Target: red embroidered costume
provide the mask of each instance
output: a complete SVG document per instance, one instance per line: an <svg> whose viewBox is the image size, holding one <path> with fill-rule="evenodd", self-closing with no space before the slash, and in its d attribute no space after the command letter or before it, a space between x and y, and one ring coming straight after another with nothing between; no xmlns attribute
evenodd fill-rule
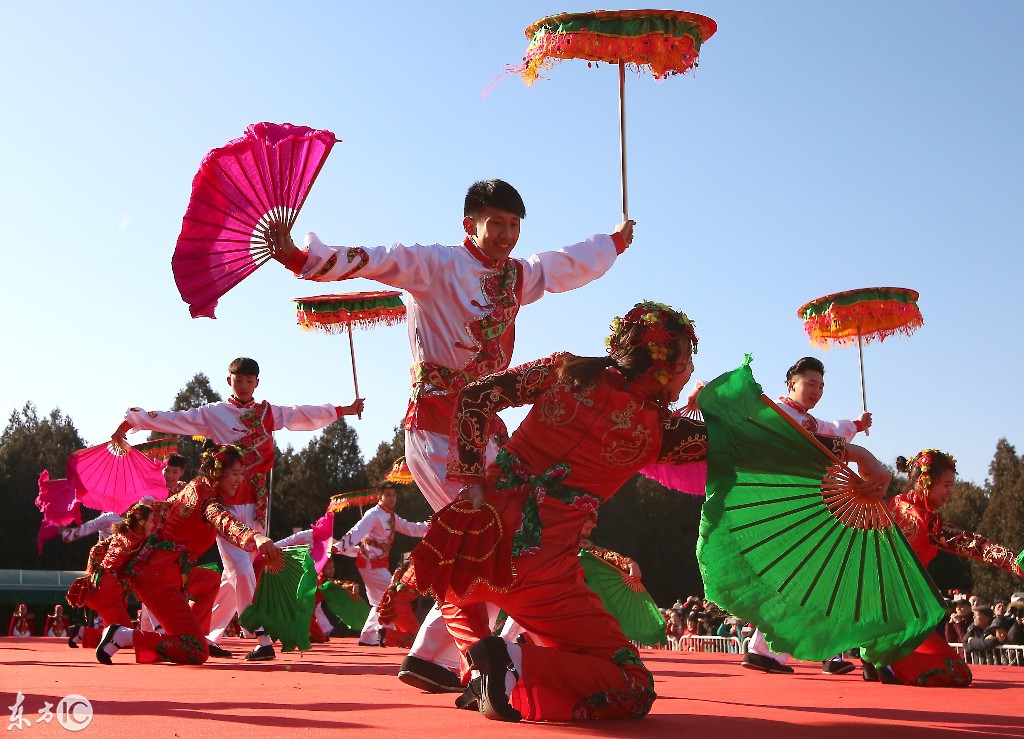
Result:
<svg viewBox="0 0 1024 739"><path fill-rule="evenodd" d="M975 533L964 531L949 524L934 510L928 494L914 488L888 501L894 518L923 565L927 566L940 550L984 562L1022 577L1021 561L1024 557ZM970 684L972 677L968 666L938 633L932 633L912 654L890 666L894 674L902 683L931 687L964 686Z"/></svg>
<svg viewBox="0 0 1024 739"><path fill-rule="evenodd" d="M201 665L209 656L205 635L210 615L192 612L182 586L196 560L214 544L218 534L247 552L254 552L256 532L238 521L227 509L212 483L206 477L198 477L187 485L183 491L168 498L156 531L136 554L112 543L103 561L104 569L123 569L134 591L165 630L166 634L136 630L133 636L136 661L142 663L164 661Z"/></svg>
<svg viewBox="0 0 1024 739"><path fill-rule="evenodd" d="M497 604L538 642L522 645L522 675L510 700L525 720L556 721L587 718L644 717L654 701L653 679L617 623L586 583L578 557L580 533L588 514L613 495L639 468L656 462L681 463L703 459L707 450L704 424L669 412L666 407L650 399L615 368L604 369L595 382L577 387L556 372L568 355L558 354L478 381L461 391L453 426L454 457L449 464L449 480L483 483L486 493L484 508L467 517L467 503L459 501L434 515L429 533L412 555L420 583L447 601L441 609L463 655L477 641L489 635L485 601ZM485 468L484 449L499 410L530 403L534 406L493 464Z"/></svg>

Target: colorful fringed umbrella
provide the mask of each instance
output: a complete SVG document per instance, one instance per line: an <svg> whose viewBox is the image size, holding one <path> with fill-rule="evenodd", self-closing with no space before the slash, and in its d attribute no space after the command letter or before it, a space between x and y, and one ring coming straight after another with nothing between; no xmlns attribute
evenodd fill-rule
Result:
<svg viewBox="0 0 1024 739"><path fill-rule="evenodd" d="M798 309L798 314L813 345L826 349L833 343L840 346L852 344L856 340L858 347L863 410L867 411L863 358L863 345L875 339L882 341L894 334L912 335L924 322L917 304L919 293L910 289L894 287L876 287L835 293L807 302Z"/></svg>
<svg viewBox="0 0 1024 739"><path fill-rule="evenodd" d="M389 481L398 484L410 484L414 482L413 476L404 456L397 458L390 471L384 477Z"/></svg>
<svg viewBox="0 0 1024 739"><path fill-rule="evenodd" d="M149 496L157 500L166 500L168 490L159 465L131 446L126 450L112 442L74 452L67 464L68 480L77 488L79 499L86 506L97 510L121 513L144 497Z"/></svg>
<svg viewBox="0 0 1024 739"><path fill-rule="evenodd" d="M399 291L373 291L298 298L293 301L296 305L297 322L303 330L324 332L329 334L348 333L355 394L358 399L359 395L355 355L352 334L353 327L370 328L380 324L394 325L405 320L406 310Z"/></svg>
<svg viewBox="0 0 1024 739"><path fill-rule="evenodd" d="M820 661L854 647L862 648L866 661L888 665L912 652L945 616L945 608L936 588L882 502L862 496L854 487L860 479L824 446L766 397L750 371L749 356L741 367L710 382L698 399L708 427L708 498L702 509L697 551L707 599L761 627L775 651L788 652L800 659Z"/></svg>
<svg viewBox="0 0 1024 739"><path fill-rule="evenodd" d="M206 154L193 181L192 193L172 259L172 271L182 299L189 304L191 316L214 318L218 299L273 257L266 234L276 222L291 228L333 146L338 140L332 132L293 125L263 122L250 125L242 136Z"/></svg>
<svg viewBox="0 0 1024 739"><path fill-rule="evenodd" d="M179 439L176 437L163 437L133 445L135 449L141 452L147 457L155 462L161 462L167 460L171 455L179 453Z"/></svg>
<svg viewBox="0 0 1024 739"><path fill-rule="evenodd" d="M371 503L376 503L379 497L379 491L375 488L366 488L338 494L331 496L327 509L327 514L337 514L351 507L362 507Z"/></svg>
<svg viewBox="0 0 1024 739"><path fill-rule="evenodd" d="M623 221L628 218L628 198L626 180L625 105L625 70L627 66L638 71L648 67L657 80L684 73L696 66L701 46L717 31L717 24L712 19L692 13L670 10L618 10L558 14L539 19L524 31L530 42L522 65L514 69L529 86L540 76L540 70L549 68L563 59L580 59L619 65L619 109L622 202Z"/></svg>

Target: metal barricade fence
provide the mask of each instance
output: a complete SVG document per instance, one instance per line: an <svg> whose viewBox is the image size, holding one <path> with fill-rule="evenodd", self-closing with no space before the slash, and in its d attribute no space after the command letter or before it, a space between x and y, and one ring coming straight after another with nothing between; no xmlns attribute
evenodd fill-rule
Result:
<svg viewBox="0 0 1024 739"><path fill-rule="evenodd" d="M739 639L735 637L701 636L687 636L676 638L669 636L667 649L677 651L740 654L745 653L748 638ZM633 644L639 648L644 646L634 640Z"/></svg>
<svg viewBox="0 0 1024 739"><path fill-rule="evenodd" d="M949 646L956 650L957 654L969 664L1002 665L1024 667L1024 645L1005 645L988 650L973 652L967 652L963 644L950 642Z"/></svg>

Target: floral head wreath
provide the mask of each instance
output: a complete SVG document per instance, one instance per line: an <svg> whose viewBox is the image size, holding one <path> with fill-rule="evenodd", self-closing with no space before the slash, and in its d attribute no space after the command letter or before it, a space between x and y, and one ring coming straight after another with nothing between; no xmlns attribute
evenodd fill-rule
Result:
<svg viewBox="0 0 1024 739"><path fill-rule="evenodd" d="M666 305L650 301L645 301L636 304L624 317L615 317L610 326L612 333L606 340L609 354L613 360L623 359L639 347L645 347L652 359L652 366L648 372L658 384L665 387L674 375L674 368L668 361L671 348L683 338L689 343L691 353L696 353L698 341L691 320L683 313L678 312ZM668 325L672 320L684 327L682 331ZM642 327L638 333L629 331L636 326Z"/></svg>
<svg viewBox="0 0 1024 739"><path fill-rule="evenodd" d="M219 480L223 473L223 468L227 455L228 449L233 449L237 454L240 459L243 455L242 449L235 445L225 445L218 448L208 450L202 454L201 465L206 466L212 458L213 464L210 473L210 477L214 480Z"/></svg>
<svg viewBox="0 0 1024 739"><path fill-rule="evenodd" d="M938 458L949 463L955 475L956 472L956 461L952 456L937 449L926 449L921 451L910 460L907 467L908 476L914 481L919 481L924 491L929 491L932 485L931 470Z"/></svg>

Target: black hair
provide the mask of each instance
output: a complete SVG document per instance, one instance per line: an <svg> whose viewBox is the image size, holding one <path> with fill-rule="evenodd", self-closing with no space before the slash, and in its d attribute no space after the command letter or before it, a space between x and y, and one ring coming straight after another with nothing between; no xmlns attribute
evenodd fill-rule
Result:
<svg viewBox="0 0 1024 739"><path fill-rule="evenodd" d="M245 357L238 357L229 364L228 372L232 375L244 375L259 376L259 366L255 359Z"/></svg>
<svg viewBox="0 0 1024 739"><path fill-rule="evenodd" d="M384 479L377 485L378 493L383 489L393 489L397 491L397 484L390 480Z"/></svg>
<svg viewBox="0 0 1024 739"><path fill-rule="evenodd" d="M646 345L639 342L639 336L646 328L639 324L632 324L623 333L623 344L630 347L627 353L613 356L593 357L584 357L568 354L558 370L559 379L571 381L575 386L583 386L594 382L606 368L614 366L630 380L634 381L648 371L654 363L650 350ZM673 314L665 321L665 329L684 340L693 333ZM671 366L677 363L682 355L680 349L681 342L671 341L667 348L667 361ZM692 355L693 343L688 343L688 354Z"/></svg>
<svg viewBox="0 0 1024 739"><path fill-rule="evenodd" d="M938 479L946 470L951 470L956 474L956 468L955 461L950 458L947 454L936 450L930 450L931 459L928 471L933 481ZM896 460L896 470L900 473L908 474L911 484L915 483L921 474L921 469L916 466L911 469L911 460L899 455Z"/></svg>
<svg viewBox="0 0 1024 739"><path fill-rule="evenodd" d="M821 361L813 357L802 357L787 370L786 377L787 384L794 376L802 374L806 371L815 371L823 375L825 374L825 369Z"/></svg>
<svg viewBox="0 0 1024 739"><path fill-rule="evenodd" d="M171 466L184 468L186 465L186 461L185 457L179 454L170 454L167 460L167 466Z"/></svg>
<svg viewBox="0 0 1024 739"><path fill-rule="evenodd" d="M241 454L239 448L233 445L227 445L223 447L208 439L204 443L202 460L200 466L200 475L211 478L216 467L217 456L223 449L223 460L221 470L231 466L236 462L241 462Z"/></svg>
<svg viewBox="0 0 1024 739"><path fill-rule="evenodd" d="M469 188L466 195L464 207L464 216L475 218L484 207L491 207L510 212L522 219L526 217L525 205L518 191L508 183L498 179L474 182Z"/></svg>

